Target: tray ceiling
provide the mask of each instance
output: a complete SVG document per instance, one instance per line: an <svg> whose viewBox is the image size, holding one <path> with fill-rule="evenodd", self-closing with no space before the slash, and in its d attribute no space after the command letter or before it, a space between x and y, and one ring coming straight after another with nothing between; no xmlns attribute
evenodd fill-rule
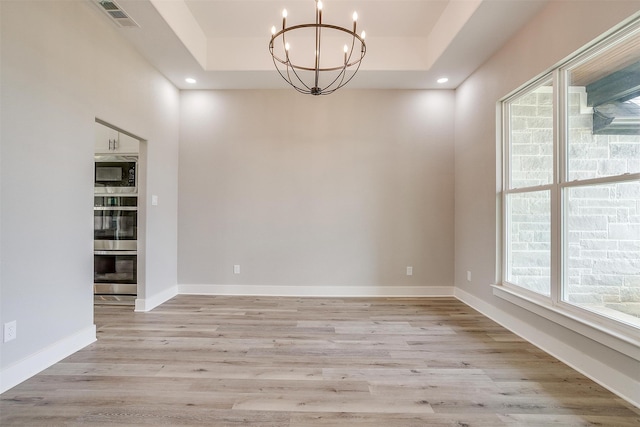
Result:
<svg viewBox="0 0 640 427"><path fill-rule="evenodd" d="M486 60L543 7L547 0L324 0L323 22L350 27L352 11L359 12L358 28L367 31L367 53L357 77L348 86L352 88L392 88L396 89L435 88L455 88ZM118 4L140 27L117 28L142 54L180 89L254 89L287 87L275 70L268 51L271 25L281 26L281 9L288 8L288 25L314 21L314 0L115 0ZM450 81L444 85L438 85L436 79L446 75ZM185 77L194 77L198 82L193 85L185 83Z"/></svg>

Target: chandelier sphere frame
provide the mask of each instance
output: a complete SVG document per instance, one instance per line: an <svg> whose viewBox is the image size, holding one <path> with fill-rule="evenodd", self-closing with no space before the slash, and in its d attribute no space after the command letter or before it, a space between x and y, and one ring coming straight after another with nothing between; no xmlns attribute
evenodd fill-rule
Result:
<svg viewBox="0 0 640 427"><path fill-rule="evenodd" d="M322 13L323 5L321 0L316 0L315 23L303 24L286 27L287 12L285 8L282 15L282 28L279 32L272 26L269 48L275 68L283 79L300 93L315 95L327 95L332 93L349 83L356 74L366 53L365 31L358 35L356 31L357 23L357 12L353 13L353 28L349 29L335 25L322 23ZM287 35L305 29L312 29L315 33L315 57L312 66L292 62L289 53L291 48L287 40ZM322 49L322 32L345 33L350 36L350 46L344 45L344 56L341 65L321 66ZM284 53L284 57L279 56L274 50L274 46L281 43ZM312 72L312 82L305 82L301 72ZM328 79L328 83L321 83L321 73L333 73ZM354 72L348 76L349 70Z"/></svg>

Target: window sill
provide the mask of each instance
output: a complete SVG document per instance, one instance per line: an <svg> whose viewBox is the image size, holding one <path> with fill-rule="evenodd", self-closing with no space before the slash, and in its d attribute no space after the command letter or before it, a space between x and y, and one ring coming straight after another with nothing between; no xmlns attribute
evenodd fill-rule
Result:
<svg viewBox="0 0 640 427"><path fill-rule="evenodd" d="M604 324L594 322L560 306L552 306L545 302L523 295L515 290L501 285L492 285L494 295L566 328L582 335L636 360L640 360L640 338L637 334L631 335L611 328Z"/></svg>

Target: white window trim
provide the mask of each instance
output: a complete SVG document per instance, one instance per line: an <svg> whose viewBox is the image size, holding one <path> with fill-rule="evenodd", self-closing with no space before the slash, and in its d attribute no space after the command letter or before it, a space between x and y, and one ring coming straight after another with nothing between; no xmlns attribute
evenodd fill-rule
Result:
<svg viewBox="0 0 640 427"><path fill-rule="evenodd" d="M525 289L517 288L513 284L504 283L500 285L492 285L494 295L531 312L591 339L630 357L640 361L640 341L637 331L634 333L624 332L607 324L609 319L597 315L575 306L564 303L556 305L542 299L550 299L540 295L528 294ZM626 326L621 324L618 326Z"/></svg>
<svg viewBox="0 0 640 427"><path fill-rule="evenodd" d="M611 32L576 54L556 65L549 71L544 73L499 101L497 105L498 155L500 169L498 179L501 195L498 199L500 216L497 222L500 247L498 254L499 267L495 270L499 275L496 285L492 285L494 295L509 302L637 360L640 360L640 328L636 327L572 304L562 301L561 276L561 265L563 261L566 242L560 235L563 231L563 194L565 189L582 186L635 181L640 179L640 173L627 173L622 175L572 181L566 181L566 150L567 128L565 83L565 70L577 62L585 60L619 39L626 37L640 26L640 19L634 19L620 25L623 31L617 30L618 35L610 39ZM509 109L504 108L511 100L523 93L551 79L555 92L553 101L554 119L553 131L554 149L554 180L553 184L522 188L510 188L510 147L506 136L510 135ZM506 200L508 194L524 193L544 190L551 191L551 283L550 296L542 295L506 281L508 264L506 250L508 246L506 230L508 226ZM594 49L594 45L609 38Z"/></svg>

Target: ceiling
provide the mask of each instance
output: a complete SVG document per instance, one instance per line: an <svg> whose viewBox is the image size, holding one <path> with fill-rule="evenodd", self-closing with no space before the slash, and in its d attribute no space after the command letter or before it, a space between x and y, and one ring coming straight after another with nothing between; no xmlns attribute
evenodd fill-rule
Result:
<svg viewBox="0 0 640 427"><path fill-rule="evenodd" d="M422 89L456 88L550 0L324 0L323 23L351 27L353 10L358 12L358 30L366 30L367 53L356 78L348 86L352 88ZM271 26L281 27L281 9L288 9L287 25L314 22L315 0L115 0L122 10L137 23L137 27L121 27L112 20L114 26L159 70L180 89L255 89L288 87L275 70L268 48ZM435 81L444 75L450 79L446 84L439 84ZM198 80L195 84L185 83L186 76ZM112 19L105 12L104 19Z"/></svg>

